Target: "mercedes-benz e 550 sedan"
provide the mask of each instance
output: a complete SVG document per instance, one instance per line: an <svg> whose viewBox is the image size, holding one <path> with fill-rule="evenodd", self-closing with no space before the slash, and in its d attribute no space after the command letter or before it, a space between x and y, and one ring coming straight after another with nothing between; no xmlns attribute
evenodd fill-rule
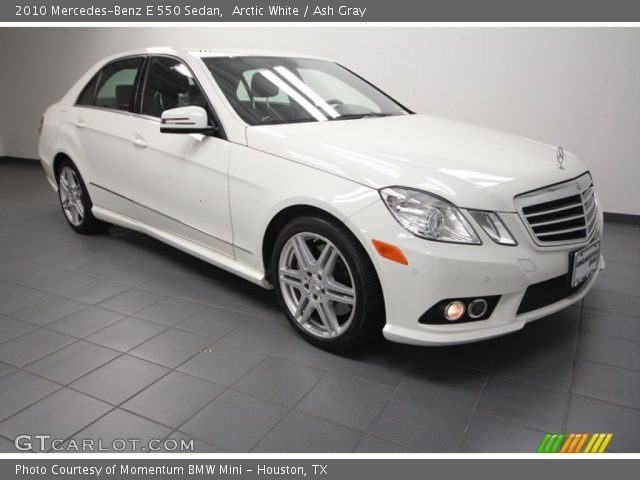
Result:
<svg viewBox="0 0 640 480"><path fill-rule="evenodd" d="M130 52L105 59L89 70L60 101L47 109L41 123L40 158L50 184L57 191L67 223L80 234L95 233L115 224L145 233L263 287L273 289L292 326L310 342L327 349L350 349L381 333L389 340L421 345L454 344L493 337L520 329L528 322L549 315L581 299L593 285L605 262L600 253L602 218L589 170L576 156L552 146L497 131L413 112L361 77L335 62L303 56L210 50L157 48Z"/></svg>

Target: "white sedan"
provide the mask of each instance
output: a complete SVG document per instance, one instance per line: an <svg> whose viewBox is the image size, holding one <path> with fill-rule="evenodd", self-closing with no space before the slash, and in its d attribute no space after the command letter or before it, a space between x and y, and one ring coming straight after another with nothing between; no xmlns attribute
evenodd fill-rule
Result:
<svg viewBox="0 0 640 480"><path fill-rule="evenodd" d="M105 59L89 70L59 102L48 108L42 118L39 154L49 182L59 194L62 210L71 228L83 234L101 231L114 224L143 232L265 288L273 289L292 326L311 343L330 350L349 349L383 333L388 340L430 346L469 342L509 333L580 300L591 289L604 262L599 248L603 222L589 170L577 157L557 147L460 122L414 113L359 76L335 62L308 57L247 52L158 48L130 52Z"/></svg>

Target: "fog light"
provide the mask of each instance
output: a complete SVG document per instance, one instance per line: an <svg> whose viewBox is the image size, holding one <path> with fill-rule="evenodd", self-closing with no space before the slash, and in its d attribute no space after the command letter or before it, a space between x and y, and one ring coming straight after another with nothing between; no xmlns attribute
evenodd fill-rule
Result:
<svg viewBox="0 0 640 480"><path fill-rule="evenodd" d="M445 318L449 321L456 321L460 319L464 315L465 307L464 303L460 301L454 301L450 303L445 307L444 314Z"/></svg>
<svg viewBox="0 0 640 480"><path fill-rule="evenodd" d="M487 311L488 307L486 300L482 299L474 299L469 305L468 310L468 314L470 318L476 319L481 317L485 315Z"/></svg>

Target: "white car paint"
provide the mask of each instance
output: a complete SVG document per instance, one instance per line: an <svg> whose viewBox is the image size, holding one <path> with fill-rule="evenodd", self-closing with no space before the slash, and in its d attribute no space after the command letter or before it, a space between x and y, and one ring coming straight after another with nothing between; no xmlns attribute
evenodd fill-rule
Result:
<svg viewBox="0 0 640 480"><path fill-rule="evenodd" d="M567 152L564 171L557 168L555 147L498 131L431 116L418 114L369 119L365 122L327 122L251 127L247 129L247 142L250 147L312 166L376 189L392 185L410 186L442 196L459 207L500 211L514 211L513 197L522 192L576 177L587 170L583 164Z"/></svg>
<svg viewBox="0 0 640 480"><path fill-rule="evenodd" d="M569 254L602 234L602 212L598 205L597 226L589 241L541 248L533 241L513 203L516 195L578 177L589 170L576 156L566 152L562 169L558 167L555 147L497 131L425 115L410 115L335 122L320 122L250 127L237 115L200 59L207 56L253 55L257 52L224 52L166 48L129 52L100 61L81 78L60 101L47 109L40 144L40 158L50 184L57 190L53 161L61 152L75 161L93 200L96 218L141 231L269 289L262 252L265 233L273 217L290 206L305 205L322 209L340 220L356 236L370 256L383 288L386 313L385 337L394 341L423 345L463 343L508 333L581 299L597 279L597 271L578 293L545 307L518 316L517 309L528 286L569 272ZM182 59L194 73L226 133L227 140L196 134L182 135L160 134L158 119L136 114L73 105L81 90L99 69L112 60L129 55L167 54ZM459 207L482 241L480 246L435 242L416 237L400 226L381 200L378 189L395 185L415 188L436 194ZM501 299L489 320L428 326L417 321L426 310L442 299L502 294ZM496 211L519 244L515 248L497 244L472 220L465 208ZM374 238L399 246L409 261L407 266L381 258L371 243Z"/></svg>

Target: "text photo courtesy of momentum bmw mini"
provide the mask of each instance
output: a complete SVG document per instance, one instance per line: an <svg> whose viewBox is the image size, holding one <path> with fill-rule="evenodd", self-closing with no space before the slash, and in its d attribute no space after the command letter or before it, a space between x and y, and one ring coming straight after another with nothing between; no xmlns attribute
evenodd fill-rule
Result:
<svg viewBox="0 0 640 480"><path fill-rule="evenodd" d="M150 48L109 57L92 67L58 102L48 108L41 119L39 156L50 185L58 192L65 219L77 233L90 234L117 225L142 232L267 289L273 289L293 328L308 341L325 350L351 350L380 335L392 341L420 345L444 345L471 342L506 334L581 300L594 284L605 260L599 252L603 221L588 166L563 148L489 129L414 112L344 66L328 60L280 53L207 49Z"/></svg>

